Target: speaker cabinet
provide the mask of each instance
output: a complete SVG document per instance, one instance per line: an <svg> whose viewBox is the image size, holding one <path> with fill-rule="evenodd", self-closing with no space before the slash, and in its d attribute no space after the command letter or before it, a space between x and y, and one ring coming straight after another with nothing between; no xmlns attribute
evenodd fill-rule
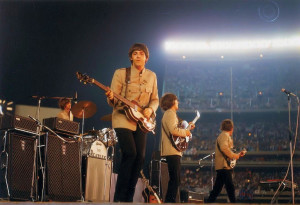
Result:
<svg viewBox="0 0 300 205"><path fill-rule="evenodd" d="M87 160L86 182L85 195L85 200L89 202L109 202L110 197L111 177L112 169L111 171L112 162L109 160L102 159L90 157L88 157Z"/></svg>
<svg viewBox="0 0 300 205"><path fill-rule="evenodd" d="M49 200L58 201L76 201L81 200L82 196L81 181L81 166L80 143L67 138L63 138L69 142L69 143L64 142L56 136L49 134L48 138L47 149L47 176L48 192L48 196Z"/></svg>
<svg viewBox="0 0 300 205"><path fill-rule="evenodd" d="M3 195L7 195L12 200L35 200L36 195L37 191L36 178L35 176L36 172L36 145L37 141L34 136L22 133L16 132L7 132L6 139L6 145L2 144L1 157L1 185L2 183L1 190L3 187L6 189L1 191ZM7 169L7 176L8 192L6 187L5 173ZM5 147L6 153L3 152Z"/></svg>

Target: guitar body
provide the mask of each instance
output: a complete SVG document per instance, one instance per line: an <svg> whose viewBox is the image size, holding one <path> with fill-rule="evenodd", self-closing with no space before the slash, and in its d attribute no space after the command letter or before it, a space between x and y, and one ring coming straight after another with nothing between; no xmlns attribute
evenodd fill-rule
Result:
<svg viewBox="0 0 300 205"><path fill-rule="evenodd" d="M143 173L143 170L141 170L140 173L142 177L142 179L146 186L146 188L143 192L143 194L142 194L145 200L145 202L154 203L156 203L161 204L162 202L160 198L159 198L157 194L149 184L148 180L145 177Z"/></svg>
<svg viewBox="0 0 300 205"><path fill-rule="evenodd" d="M190 137L191 136L183 137L171 135L171 141L175 149L181 152L185 151L188 147L188 144Z"/></svg>
<svg viewBox="0 0 300 205"><path fill-rule="evenodd" d="M181 152L185 151L188 147L188 144L192 137L192 135L190 136L175 136L171 134L170 138L171 142L175 149ZM194 125L199 118L200 118L200 114L198 110L196 110L196 116L192 122ZM186 128L182 122L182 124L178 126L183 129L187 129L190 130L190 125L186 125ZM188 124L187 121L186 124Z"/></svg>
<svg viewBox="0 0 300 205"><path fill-rule="evenodd" d="M159 203L155 196L151 194L150 193L149 199L149 203L151 203L158 204Z"/></svg>
<svg viewBox="0 0 300 205"><path fill-rule="evenodd" d="M148 203L159 204L159 202L154 194L151 193L148 188L145 188L142 194L143 197L145 202ZM160 202L161 204L161 199Z"/></svg>
<svg viewBox="0 0 300 205"><path fill-rule="evenodd" d="M125 104L124 109L125 113L127 117L128 118L138 123L139 127L145 132L149 132L149 131L153 132L155 128L156 124L155 118L153 114L149 119L145 118L146 117L142 114L143 113L137 110L138 109L133 109L133 108L126 105Z"/></svg>
<svg viewBox="0 0 300 205"><path fill-rule="evenodd" d="M238 160L234 159L227 158L226 161L227 159L227 164L233 169L236 165L237 161ZM247 151L244 147L242 151L244 155L245 155ZM236 149L232 149L233 152L236 153Z"/></svg>

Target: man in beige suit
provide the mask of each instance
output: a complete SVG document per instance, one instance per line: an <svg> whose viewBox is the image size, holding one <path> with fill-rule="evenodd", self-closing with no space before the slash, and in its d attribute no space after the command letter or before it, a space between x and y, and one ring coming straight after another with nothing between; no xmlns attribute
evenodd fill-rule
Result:
<svg viewBox="0 0 300 205"><path fill-rule="evenodd" d="M180 183L180 177L181 165L180 161L183 153L179 151L173 146L170 138L170 134L177 136L183 137L190 136L191 134L190 130L186 129L179 128L179 121L177 115L178 105L178 101L177 96L171 93L166 93L161 99L160 106L165 112L162 119L161 150L161 156L166 158L168 166L169 176L168 188L166 196L165 203L176 203L176 197ZM191 124L191 129L195 128L195 124Z"/></svg>
<svg viewBox="0 0 300 205"><path fill-rule="evenodd" d="M226 119L222 121L220 128L222 132L218 137L216 141L215 156L215 168L217 175L213 189L210 193L210 195L206 202L213 203L216 199L225 184L226 191L228 196L231 203L235 203L236 202L234 185L232 179L232 169L229 165L226 158L230 159L234 159L236 160L245 155L245 152L243 151L237 154L232 151L233 146L233 142L232 137L234 126L233 121L229 119Z"/></svg>
<svg viewBox="0 0 300 205"><path fill-rule="evenodd" d="M130 119L125 115L124 106L118 99L114 98L114 93L115 93L124 97L130 101L135 101L140 107L144 108L143 114L148 120L152 114L154 115L158 107L159 103L157 85L157 79L155 73L145 68L145 65L149 58L149 52L146 44L136 43L129 50L129 58L131 62L131 67L127 69L123 68L117 69L114 74L111 84L110 90L106 93L109 105L113 106L112 121L112 126L116 132L122 155L122 158L115 191L114 200L116 202L132 202L140 170L142 169L145 157L146 143L146 133L137 124L137 122Z"/></svg>

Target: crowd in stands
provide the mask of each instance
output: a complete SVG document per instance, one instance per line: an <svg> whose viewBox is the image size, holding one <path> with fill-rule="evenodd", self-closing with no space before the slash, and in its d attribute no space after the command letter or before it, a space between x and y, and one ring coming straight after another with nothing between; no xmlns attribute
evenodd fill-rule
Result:
<svg viewBox="0 0 300 205"><path fill-rule="evenodd" d="M233 137L235 147L240 149L245 148L249 151L285 151L289 150L289 140L288 123L282 122L273 122L271 120L267 121L262 121L251 123L243 122L239 122L235 123L235 128ZM215 149L215 141L219 133L219 123L199 123L193 133L193 140L189 143L189 147L185 154L186 155L196 155L198 151L209 151Z"/></svg>
<svg viewBox="0 0 300 205"><path fill-rule="evenodd" d="M198 109L205 110L220 111L233 109L238 111L282 109L287 109L287 97L281 91L282 87L297 94L300 87L300 82L297 76L300 76L300 71L297 67L297 65L290 62L282 61L269 61L242 62L229 63L203 62L170 62L166 69L168 76L164 81L163 92L173 92L178 96L181 103L180 108L181 111L188 111ZM295 98L292 98L292 108L297 108L297 102Z"/></svg>

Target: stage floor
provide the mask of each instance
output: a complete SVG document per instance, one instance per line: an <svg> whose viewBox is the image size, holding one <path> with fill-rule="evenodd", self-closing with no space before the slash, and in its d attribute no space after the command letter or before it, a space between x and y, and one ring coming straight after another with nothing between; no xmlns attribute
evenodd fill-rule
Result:
<svg viewBox="0 0 300 205"><path fill-rule="evenodd" d="M57 205L67 205L71 204L82 205L86 204L105 205L119 205L123 204L139 205L143 205L146 203L119 203L101 202L103 203L95 202L26 202L8 201L0 201L0 204L3 205L21 204L30 205L42 204ZM252 203L250 204L252 205L271 204L269 203ZM245 205L250 203L234 203L234 205ZM224 204L231 205L231 203L212 203L212 205L214 204L216 205L220 204ZM170 205L181 205L184 203L172 203L174 204L168 203ZM185 203L188 204L194 204L192 203ZM290 203L285 203L288 204L292 204ZM284 203L279 203L282 204ZM166 202L165 204L167 204Z"/></svg>

